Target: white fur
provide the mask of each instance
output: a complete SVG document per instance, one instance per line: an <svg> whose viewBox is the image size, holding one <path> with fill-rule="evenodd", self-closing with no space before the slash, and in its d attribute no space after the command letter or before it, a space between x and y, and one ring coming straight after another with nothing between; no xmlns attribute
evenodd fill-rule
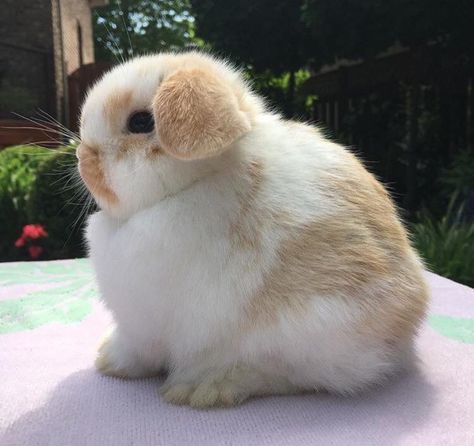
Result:
<svg viewBox="0 0 474 446"><path fill-rule="evenodd" d="M167 55L138 59L119 67L106 76L91 92L84 107L81 135L84 142L100 146L104 150L107 180L119 199L119 208L110 209L102 202L103 210L89 217L87 239L101 294L116 322L115 331L103 348L110 366L133 377L166 368L170 374L163 390L167 400L200 406L241 401L250 395L293 392L305 389L326 389L349 393L379 380L399 366L385 351L380 340L357 335L354 328L365 314L357 303L337 296L317 296L304 317L281 314L277 322L246 330L241 329L245 306L261 287L265 276L271 270L285 234L285 229L269 224L262 229L262 251L235 249L228 234L240 210L239 194L247 187L241 177L243 168L256 158L262 164L266 177L256 198L263 211L286 212L301 224L330 216L338 218L338 209L327 198L317 175L349 162L346 150L329 142L317 132L289 126L277 116L264 111L263 105L250 91L246 93L254 105L252 130L221 156L201 161L180 161L164 155L153 161L146 160L140 150L120 161L114 161L114 142L124 136L112 134L101 113L101 106L107 96L118 90L131 87L134 92L133 104L123 112L124 120L134 109L148 108L165 73ZM241 82L235 73L220 62L214 62L225 77L233 82Z"/></svg>

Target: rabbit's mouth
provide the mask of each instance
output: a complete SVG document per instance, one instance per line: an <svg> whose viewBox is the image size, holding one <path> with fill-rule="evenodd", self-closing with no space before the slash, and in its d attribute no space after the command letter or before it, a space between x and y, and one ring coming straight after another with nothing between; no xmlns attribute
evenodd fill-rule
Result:
<svg viewBox="0 0 474 446"><path fill-rule="evenodd" d="M76 155L79 161L79 173L87 188L98 201L107 205L112 206L118 203L118 198L117 196L107 183L103 168L99 151L95 148L81 143L76 150Z"/></svg>

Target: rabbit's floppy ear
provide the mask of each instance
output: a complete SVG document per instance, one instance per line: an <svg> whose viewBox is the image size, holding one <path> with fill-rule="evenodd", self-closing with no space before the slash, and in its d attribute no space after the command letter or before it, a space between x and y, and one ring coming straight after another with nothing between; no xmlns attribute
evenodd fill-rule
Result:
<svg viewBox="0 0 474 446"><path fill-rule="evenodd" d="M169 76L160 86L153 101L153 109L157 133L163 149L172 156L182 159L200 159L217 155L222 152L235 141L251 129L249 117L240 110L238 99L232 88L212 72L201 69L182 69Z"/></svg>

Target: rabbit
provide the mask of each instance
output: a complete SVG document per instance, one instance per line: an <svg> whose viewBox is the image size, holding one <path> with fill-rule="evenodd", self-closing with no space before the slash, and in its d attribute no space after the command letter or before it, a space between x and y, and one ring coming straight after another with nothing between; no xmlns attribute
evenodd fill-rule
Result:
<svg viewBox="0 0 474 446"><path fill-rule="evenodd" d="M100 346L95 366L102 374L129 379L168 374L159 391L167 402L199 408L237 405L251 397L325 391L349 396L386 382L399 372L417 365L414 338L427 310L428 295L422 263L413 248L386 189L348 149L331 141L314 125L286 120L270 109L230 63L199 51L140 56L110 70L88 93L82 110L80 128L81 142L77 149L79 173L101 210L89 217L85 234L100 294L115 322Z"/></svg>

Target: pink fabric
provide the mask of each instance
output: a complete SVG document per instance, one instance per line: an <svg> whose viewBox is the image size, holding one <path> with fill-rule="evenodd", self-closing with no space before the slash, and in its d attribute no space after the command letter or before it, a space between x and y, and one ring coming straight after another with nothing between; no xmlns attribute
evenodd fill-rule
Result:
<svg viewBox="0 0 474 446"><path fill-rule="evenodd" d="M255 399L237 408L200 411L166 404L158 395L159 379L128 381L100 376L92 367L96 346L108 323L108 315L95 300L94 311L81 322L68 324L53 322L34 329L0 335L0 446L129 445L266 445L270 446L299 445L474 445L474 346L470 333L453 333L438 320L425 325L417 342L422 362L419 372L400 377L385 387L354 398L342 398L323 394ZM471 320L474 316L474 290L428 273L433 293L432 314Z"/></svg>

